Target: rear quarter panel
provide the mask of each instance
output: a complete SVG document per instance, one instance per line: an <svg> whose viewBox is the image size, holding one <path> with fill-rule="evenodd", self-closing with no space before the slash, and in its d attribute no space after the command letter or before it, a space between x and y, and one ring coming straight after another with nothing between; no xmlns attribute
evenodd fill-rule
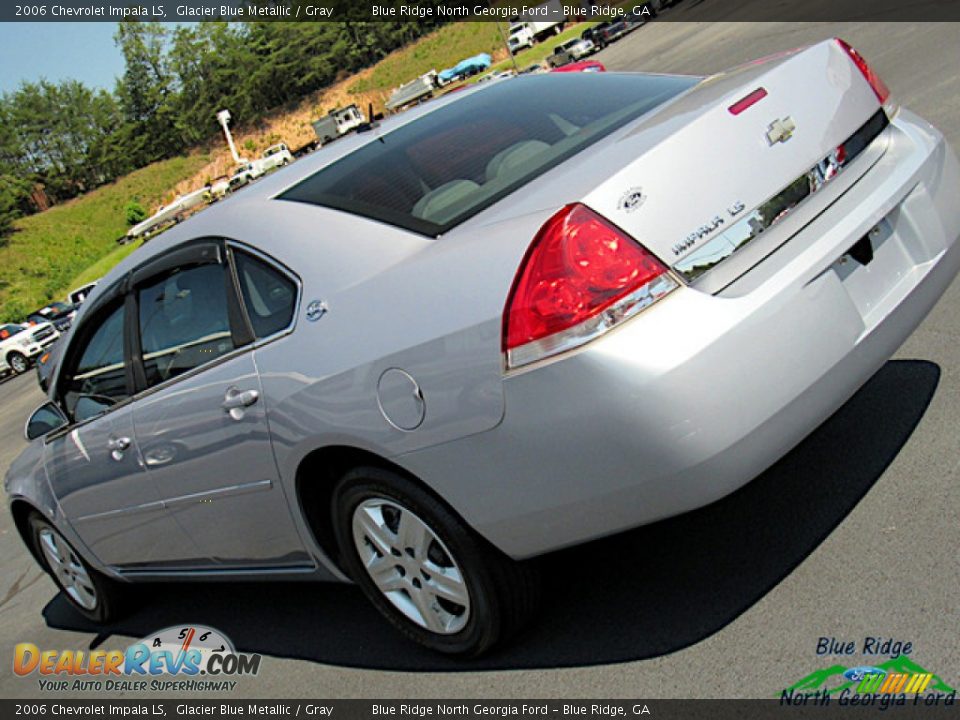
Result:
<svg viewBox="0 0 960 720"><path fill-rule="evenodd" d="M271 211L284 214L283 231L257 219L256 208L239 207L231 238L262 248L301 277L302 295L293 331L259 347L255 354L265 396L276 456L285 482L292 483L302 459L313 450L332 445L346 445L368 450L387 458L489 430L502 420L504 409L500 336L503 306L515 272L528 243L544 219L542 213L480 227L452 238L436 241L342 213L294 202L272 200ZM426 407L423 422L413 431L400 430L388 422L379 408L377 386L382 373L391 368L401 368L418 382ZM305 309L313 301L323 301L328 311L317 321L306 320Z"/></svg>

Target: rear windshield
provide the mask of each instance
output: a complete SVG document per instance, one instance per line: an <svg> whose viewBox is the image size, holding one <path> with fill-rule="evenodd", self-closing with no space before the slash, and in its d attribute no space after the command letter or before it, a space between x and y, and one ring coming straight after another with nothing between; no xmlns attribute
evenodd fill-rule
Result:
<svg viewBox="0 0 960 720"><path fill-rule="evenodd" d="M594 73L568 73L520 77L492 84L383 135L323 169L279 196L283 199L315 204L374 219L434 237L467 219L607 135L698 82L698 78Z"/></svg>

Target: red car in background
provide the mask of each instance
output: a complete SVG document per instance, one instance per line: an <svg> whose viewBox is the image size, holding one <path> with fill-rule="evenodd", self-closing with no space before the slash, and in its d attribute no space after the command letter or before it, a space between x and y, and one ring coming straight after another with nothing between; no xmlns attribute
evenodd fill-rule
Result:
<svg viewBox="0 0 960 720"><path fill-rule="evenodd" d="M605 72L606 68L603 64L595 60L583 60L564 65L560 67L554 68L550 72Z"/></svg>

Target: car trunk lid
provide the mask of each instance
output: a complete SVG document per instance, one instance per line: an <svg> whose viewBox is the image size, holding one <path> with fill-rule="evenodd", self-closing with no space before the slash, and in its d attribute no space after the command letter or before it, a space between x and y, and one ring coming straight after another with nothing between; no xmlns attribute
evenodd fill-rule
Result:
<svg viewBox="0 0 960 720"><path fill-rule="evenodd" d="M864 152L887 122L875 93L838 41L827 41L809 48L752 64L707 80L659 113L626 130L606 152L628 159L621 168L583 196L583 201L629 233L687 281L712 292L722 288L789 239L776 224L795 207L805 203L825 207L862 175L883 151Z"/></svg>

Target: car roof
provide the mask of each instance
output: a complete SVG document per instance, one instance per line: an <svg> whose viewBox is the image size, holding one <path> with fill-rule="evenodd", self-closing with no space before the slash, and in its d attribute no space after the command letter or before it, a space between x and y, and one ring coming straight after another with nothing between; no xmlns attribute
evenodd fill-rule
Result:
<svg viewBox="0 0 960 720"><path fill-rule="evenodd" d="M369 250L375 244L378 254L392 254L395 248L433 242L422 235L375 220L318 205L274 200L278 196L321 170L369 143L377 142L380 136L411 123L452 103L460 102L478 93L490 92L503 83L483 83L454 94L441 97L383 120L370 130L349 135L261 179L166 231L126 258L99 282L106 288L129 271L177 245L198 238L224 237L253 243L261 251L292 267L313 263L312 253L304 251L304 239L315 235L320 227L327 236L355 236L363 242L343 243L339 248L345 264L358 251L355 246ZM515 78L507 82L524 82L524 78Z"/></svg>

